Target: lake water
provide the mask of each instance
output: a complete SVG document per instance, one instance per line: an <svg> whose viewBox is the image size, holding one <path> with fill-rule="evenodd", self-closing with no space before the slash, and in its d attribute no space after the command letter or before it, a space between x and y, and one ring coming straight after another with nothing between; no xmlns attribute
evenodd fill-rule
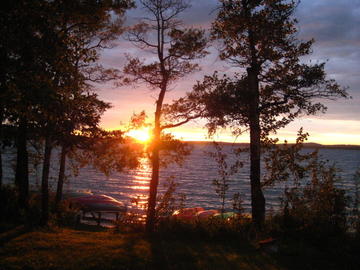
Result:
<svg viewBox="0 0 360 270"><path fill-rule="evenodd" d="M159 189L160 193L164 191L163 184L167 178L172 177L178 185L177 192L185 194L186 198L185 203L186 207L196 206L200 206L207 209L220 207L220 199L215 192L215 188L212 183L214 179L218 177L217 163L205 152L214 152L214 147L210 144L195 144L192 152L186 159L182 167L177 165L173 165L161 171ZM138 205L143 205L146 201L148 190L148 183L151 176L151 171L146 161L144 160L142 167L136 170L133 170L122 173L115 173L108 177L101 173L90 167L81 168L78 177L68 176L65 186L65 192L72 191L86 190L98 194L106 194L126 203L132 209L138 208L133 201L137 199ZM320 149L319 153L323 160L329 160L329 164L335 164L340 170L339 175L342 179L341 186L346 189L349 195L353 195L354 191L354 175L356 171L360 166L360 150L336 149ZM243 153L241 157L244 165L236 174L230 177L229 190L227 194L228 201L227 206L228 209L232 208L230 200L235 192L239 192L243 201L243 206L246 211L250 211L249 159L248 153ZM268 209L272 208L276 209L280 203L279 198L285 188L281 184L265 189L265 195ZM14 153L8 152L4 157L4 183L13 183L13 175ZM41 165L36 170L32 170L31 175L31 185L32 189L38 189L41 181ZM235 158L231 153L234 146L227 144L223 146L223 151L228 154L229 159L227 163L232 164ZM56 187L57 167L53 166L51 174L50 186L54 191ZM56 153L52 160L56 160L58 155ZM304 151L310 151L310 149Z"/></svg>

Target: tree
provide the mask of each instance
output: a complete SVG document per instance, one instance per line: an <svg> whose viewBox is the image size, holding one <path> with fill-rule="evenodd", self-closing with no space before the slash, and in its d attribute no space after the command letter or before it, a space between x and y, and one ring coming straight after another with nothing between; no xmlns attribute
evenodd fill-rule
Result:
<svg viewBox="0 0 360 270"><path fill-rule="evenodd" d="M95 94L90 94L90 87L86 82L87 80L96 81L104 81L110 72L94 64L98 57L98 50L105 47L106 43L114 39L118 34L122 32L120 19L124 12L129 6L130 1L116 1L78 2L56 1L47 6L47 14L58 13L54 19L49 20L51 24L45 35L52 41L54 58L50 58L48 63L52 77L50 81L54 82L49 88L51 93L48 97L46 104L38 104L41 108L41 114L37 122L38 127L43 131L42 135L45 139L45 148L42 181L42 213L41 224L46 225L48 218L48 181L51 151L56 142L62 145L62 153L60 162L59 183L57 191L57 199L60 199L65 168L66 146L66 139L74 132L84 132L85 128L97 128L102 113L110 106L99 100ZM110 11L119 16L117 23L113 24L114 16L110 16Z"/></svg>
<svg viewBox="0 0 360 270"><path fill-rule="evenodd" d="M61 108L66 106L66 102L73 96L88 90L88 86L84 84L85 79L94 79L88 76L96 74L103 78L106 73L101 67L94 64L98 57L97 49L102 48L106 42L114 38L121 30L122 16L127 8L133 5L131 0L113 1L69 1L65 0L47 1L35 1L19 0L5 2L1 13L4 26L1 30L1 58L8 67L4 69L2 64L0 81L1 93L0 111L1 125L4 120L18 126L16 182L19 190L21 205L26 208L28 189L27 132L29 128L40 131L38 135L45 139L46 145L43 176L44 206L47 205L47 176L51 150L54 141L53 134L62 120Z"/></svg>
<svg viewBox="0 0 360 270"><path fill-rule="evenodd" d="M218 176L213 181L213 186L214 184L216 194L218 195L221 201L221 206L220 211L224 215L227 198L227 192L229 188L229 184L233 181L229 178L239 171L239 169L243 167L243 163L238 160L230 166L227 161L227 154L223 153L223 149L221 145L217 142L213 142L214 147L216 152L209 152L208 155L217 163L218 171ZM241 151L235 151L234 154L238 155Z"/></svg>
<svg viewBox="0 0 360 270"><path fill-rule="evenodd" d="M128 63L125 67L123 72L129 76L125 80L126 83L146 83L150 88L158 90L155 113L153 135L151 159L152 173L148 203L146 226L147 232L152 232L154 227L157 190L159 179L161 136L163 130L169 128L179 126L187 122L163 124L162 112L165 95L172 83L199 69L198 65L192 61L206 55L205 48L207 42L202 31L195 29L185 29L181 27L181 22L177 18L179 14L189 7L188 1L180 0L140 0L141 4L150 17L144 18L141 22L130 29L127 39L141 49L153 52L156 56L156 60L150 63L135 57L128 56Z"/></svg>
<svg viewBox="0 0 360 270"><path fill-rule="evenodd" d="M186 99L180 99L168 109L170 113L169 117L174 121L202 112L202 116L208 119L208 127L210 132L215 132L216 128L230 126L237 135L241 134L245 129L250 131L250 174L253 221L261 228L265 217L265 199L261 188L260 167L261 139L265 139L271 132L275 132L303 114L314 114L320 111L324 112L326 108L323 104L316 102L319 98L333 99L339 97L348 97L345 89L341 87L332 79L327 79L324 69L324 63L308 64L302 62L300 58L310 54L313 40L303 42L296 38L297 28L293 14L297 5L298 1L274 0L221 0L217 17L212 25L212 37L222 44L220 58L227 61L239 70L232 76L221 76L216 72L211 76L206 76L202 82L195 85L193 91L188 94Z"/></svg>
<svg viewBox="0 0 360 270"><path fill-rule="evenodd" d="M66 168L66 159L68 152L75 151L78 149L91 148L92 138L96 138L100 136L100 130L98 126L100 121L100 118L104 111L110 107L110 105L98 99L97 95L93 93L75 93L74 91L72 99L68 99L65 106L61 108L61 118L58 124L59 128L55 136L55 143L60 146L61 150L60 155L60 164L55 203L56 210L61 200Z"/></svg>

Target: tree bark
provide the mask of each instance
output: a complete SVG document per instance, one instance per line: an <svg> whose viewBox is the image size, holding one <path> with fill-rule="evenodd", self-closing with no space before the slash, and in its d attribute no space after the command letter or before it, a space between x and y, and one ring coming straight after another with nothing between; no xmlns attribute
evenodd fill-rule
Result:
<svg viewBox="0 0 360 270"><path fill-rule="evenodd" d="M2 187L3 178L2 163L2 150L1 152L2 148L2 144L0 144L0 190Z"/></svg>
<svg viewBox="0 0 360 270"><path fill-rule="evenodd" d="M161 130L160 125L161 109L163 98L164 98L165 90L161 92L159 99L157 103L157 108L155 114L155 123L153 143L153 149L151 158L152 168L152 173L149 193L147 214L146 225L146 232L149 234L153 232L154 230L156 214L156 203L157 191L159 180L160 160L159 153L160 149L159 149L161 141Z"/></svg>
<svg viewBox="0 0 360 270"><path fill-rule="evenodd" d="M45 138L45 143L44 158L42 175L41 190L41 214L40 225L45 227L48 223L49 215L49 197L48 182L50 165L50 161L52 148L51 141L49 137Z"/></svg>
<svg viewBox="0 0 360 270"><path fill-rule="evenodd" d="M149 193L148 204L147 218L146 223L146 231L149 235L154 231L156 215L156 207L157 191L159 180L160 161L160 157L161 131L161 115L162 107L164 99L167 89L168 75L165 67L163 49L164 51L164 22L160 17L156 19L158 23L157 32L157 39L158 43L157 47L158 53L158 57L160 65L160 70L162 78L162 83L160 88L160 92L156 104L155 119L154 123L155 125L154 129L153 148L151 160L152 166L152 174Z"/></svg>
<svg viewBox="0 0 360 270"><path fill-rule="evenodd" d="M265 199L261 187L261 170L260 166L261 158L261 130L260 126L259 103L259 84L257 76L257 72L256 68L248 68L249 87L251 92L251 97L249 109L250 142L250 173L251 191L251 195L252 215L253 221L258 228L262 229L265 219Z"/></svg>
<svg viewBox="0 0 360 270"><path fill-rule="evenodd" d="M3 136L3 127L2 122L3 124L2 110L0 110L0 190L2 187L3 177L2 160L2 154L3 144L2 140L4 139Z"/></svg>
<svg viewBox="0 0 360 270"><path fill-rule="evenodd" d="M17 159L15 177L15 184L18 190L19 196L19 206L26 209L28 206L29 184L28 167L28 155L26 143L27 143L27 125L25 119L21 119L19 123L17 134L17 143L16 141L17 149Z"/></svg>
<svg viewBox="0 0 360 270"><path fill-rule="evenodd" d="M156 215L156 203L157 191L159 180L159 167L160 169L159 163L160 165L159 156L159 150L157 145L155 145L152 153L152 157L151 161L152 165L152 175L150 184L150 188L148 202L147 216L146 225L146 232L151 234L154 230Z"/></svg>
<svg viewBox="0 0 360 270"><path fill-rule="evenodd" d="M61 150L60 163L59 175L58 178L56 195L55 204L55 209L58 210L58 207L60 202L62 198L63 185L64 181L65 174L66 160L67 148L63 145Z"/></svg>

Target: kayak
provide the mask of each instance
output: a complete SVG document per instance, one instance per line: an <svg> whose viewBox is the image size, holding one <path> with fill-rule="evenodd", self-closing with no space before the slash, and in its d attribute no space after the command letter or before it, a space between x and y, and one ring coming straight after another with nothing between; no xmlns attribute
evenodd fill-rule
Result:
<svg viewBox="0 0 360 270"><path fill-rule="evenodd" d="M223 213L218 213L214 215L214 217L219 218L227 219L234 218L238 216L238 214L234 212L227 212Z"/></svg>
<svg viewBox="0 0 360 270"><path fill-rule="evenodd" d="M200 207L194 207L192 208L186 208L174 211L173 215L172 216L180 220L186 221L190 221L195 219L196 218L196 214L201 211L204 211L204 208Z"/></svg>
<svg viewBox="0 0 360 270"><path fill-rule="evenodd" d="M196 215L197 219L200 221L206 220L210 218L216 214L219 214L219 211L217 210L206 210L204 211L199 211Z"/></svg>

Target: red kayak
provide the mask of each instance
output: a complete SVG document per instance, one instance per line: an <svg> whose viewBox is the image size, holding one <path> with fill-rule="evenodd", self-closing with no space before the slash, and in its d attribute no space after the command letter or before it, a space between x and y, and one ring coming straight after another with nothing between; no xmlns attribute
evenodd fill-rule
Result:
<svg viewBox="0 0 360 270"><path fill-rule="evenodd" d="M176 210L173 214L173 216L180 220L187 221L195 220L197 212L204 211L204 208L200 207L194 207L192 208L186 208L178 210Z"/></svg>

